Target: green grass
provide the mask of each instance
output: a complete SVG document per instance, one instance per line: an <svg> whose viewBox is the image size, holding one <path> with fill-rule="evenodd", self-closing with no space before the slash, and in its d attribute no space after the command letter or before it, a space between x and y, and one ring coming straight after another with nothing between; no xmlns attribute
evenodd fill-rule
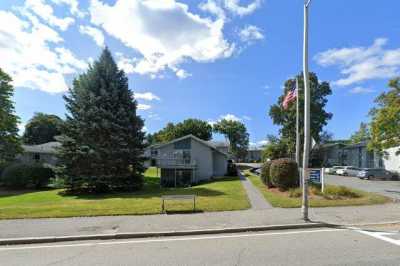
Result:
<svg viewBox="0 0 400 266"><path fill-rule="evenodd" d="M250 203L239 179L235 177L225 177L212 182L206 183L188 188L161 188L159 185L159 179L154 168L150 168L145 174L145 183L142 190L134 193L121 193L98 195L65 195L61 189L34 192L24 191L0 194L0 219L25 218L62 217L84 216L156 214L161 212L161 203L160 196L171 194L193 194L197 195L196 204L197 211L221 211L246 209L250 207ZM191 202L179 201L167 201L167 211L192 211L192 206Z"/></svg>
<svg viewBox="0 0 400 266"><path fill-rule="evenodd" d="M379 204L383 204L391 201L390 199L381 195L375 194L353 189L349 189L351 192L356 193L359 197L350 198L334 199L329 199L321 197L313 198L310 199L309 203L311 207L323 207L346 206L369 205ZM294 208L301 207L301 198L291 197L285 194L270 190L264 185L259 177L255 175L250 174L246 177L258 188L265 198L273 207L290 208ZM337 186L333 186L329 185L329 187L336 190Z"/></svg>

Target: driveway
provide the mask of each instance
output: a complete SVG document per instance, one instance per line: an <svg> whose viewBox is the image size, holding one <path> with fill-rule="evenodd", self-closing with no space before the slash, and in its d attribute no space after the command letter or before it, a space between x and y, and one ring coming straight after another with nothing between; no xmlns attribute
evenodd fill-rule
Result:
<svg viewBox="0 0 400 266"><path fill-rule="evenodd" d="M333 175L325 175L326 183L336 185L341 185L357 189L364 190L364 191L377 193L385 196L390 197L400 202L400 181L390 181L368 180L362 180L356 177L348 177Z"/></svg>

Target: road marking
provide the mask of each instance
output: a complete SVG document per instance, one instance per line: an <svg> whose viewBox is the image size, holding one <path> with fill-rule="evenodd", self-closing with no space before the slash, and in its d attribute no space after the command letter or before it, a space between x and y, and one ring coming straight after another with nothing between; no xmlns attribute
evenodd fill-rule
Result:
<svg viewBox="0 0 400 266"><path fill-rule="evenodd" d="M396 232L386 232L368 231L357 228L350 228L350 227L348 228L359 233L370 236L374 238L382 240L398 246L400 246L400 240L397 240L386 236L388 236L399 234Z"/></svg>
<svg viewBox="0 0 400 266"><path fill-rule="evenodd" d="M3 251L25 250L34 249L56 248L77 247L88 247L93 246L112 245L135 244L145 243L168 242L180 241L201 240L221 239L232 238L237 238L256 237L263 236L286 235L314 233L341 231L348 229L320 229L318 230L290 231L288 232L273 232L249 234L225 235L219 235L199 237L170 238L154 239L133 240L127 241L114 241L91 243L68 244L56 245L27 246L25 246L0 248L0 252Z"/></svg>

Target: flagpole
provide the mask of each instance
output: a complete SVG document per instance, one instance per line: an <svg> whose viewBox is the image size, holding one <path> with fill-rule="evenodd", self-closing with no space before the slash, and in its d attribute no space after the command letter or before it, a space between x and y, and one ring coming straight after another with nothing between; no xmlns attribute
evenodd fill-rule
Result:
<svg viewBox="0 0 400 266"><path fill-rule="evenodd" d="M300 165L300 143L299 124L299 81L297 76L296 79L296 118L296 150L295 159L298 165L299 167Z"/></svg>
<svg viewBox="0 0 400 266"><path fill-rule="evenodd" d="M308 13L309 5L311 0L305 0L304 5L304 28L303 51L303 64L304 86L304 141L303 158L302 181L303 185L302 202L302 209L303 219L307 221L309 220L308 215L308 209L309 205L308 200L308 188L307 184L308 178L309 155L310 143L310 89L309 84L308 61L308 28L309 24L308 17Z"/></svg>

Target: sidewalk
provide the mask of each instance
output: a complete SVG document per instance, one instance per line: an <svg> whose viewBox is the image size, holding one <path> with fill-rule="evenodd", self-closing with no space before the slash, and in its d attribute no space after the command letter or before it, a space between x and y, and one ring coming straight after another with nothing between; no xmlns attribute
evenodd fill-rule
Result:
<svg viewBox="0 0 400 266"><path fill-rule="evenodd" d="M301 209L289 209L273 208L273 209L220 212L188 214L133 216L112 216L90 217L63 218L39 219L0 220L0 239L36 237L47 237L70 236L125 233L164 232L232 228L280 225L305 224L301 217ZM309 213L312 222L319 222L343 225L349 225L361 223L376 223L400 221L400 204L386 204L371 206L319 208L312 208Z"/></svg>
<svg viewBox="0 0 400 266"><path fill-rule="evenodd" d="M242 184L246 192L251 205L251 209L254 210L258 210L269 209L273 208L271 204L265 200L265 199L259 190L254 186L250 180L239 171L238 170L238 174L240 178Z"/></svg>

